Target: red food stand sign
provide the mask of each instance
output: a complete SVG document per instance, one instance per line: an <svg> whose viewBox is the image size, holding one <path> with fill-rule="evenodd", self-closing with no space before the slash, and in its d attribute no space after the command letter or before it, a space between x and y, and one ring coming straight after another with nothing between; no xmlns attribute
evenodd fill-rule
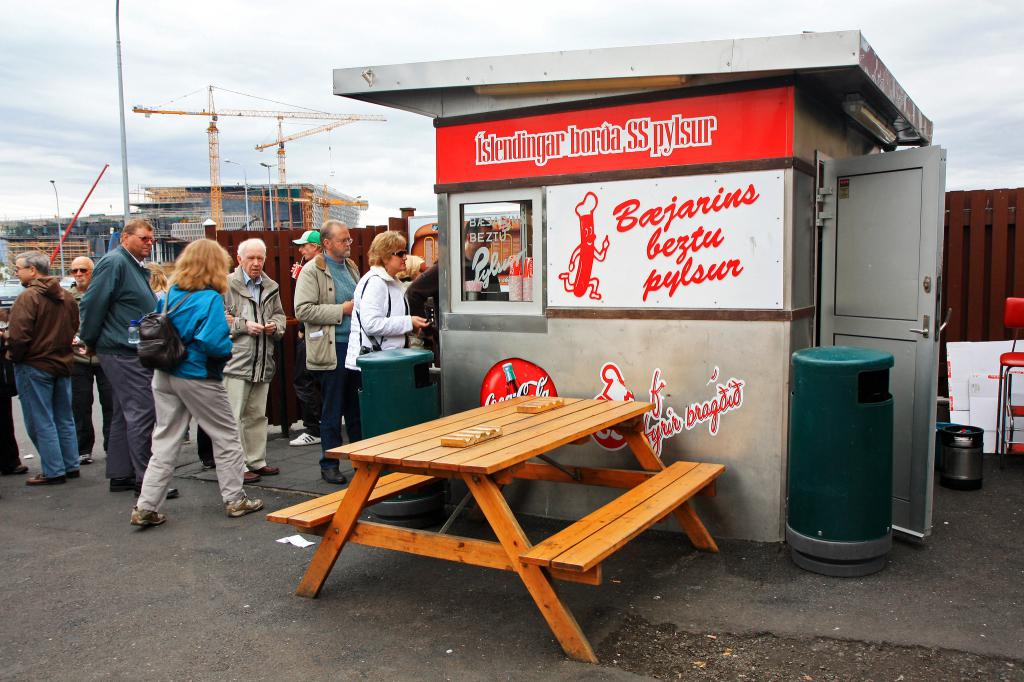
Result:
<svg viewBox="0 0 1024 682"><path fill-rule="evenodd" d="M437 182L441 184L660 167L689 164L724 162L791 156L794 107L793 87L786 86L759 90L682 98L441 127L436 130L437 149L445 152L437 154Z"/></svg>
<svg viewBox="0 0 1024 682"><path fill-rule="evenodd" d="M508 358L495 363L485 374L481 387L480 400L482 406L504 401L523 396L554 397L558 395L557 390L548 372L535 363L519 358Z"/></svg>

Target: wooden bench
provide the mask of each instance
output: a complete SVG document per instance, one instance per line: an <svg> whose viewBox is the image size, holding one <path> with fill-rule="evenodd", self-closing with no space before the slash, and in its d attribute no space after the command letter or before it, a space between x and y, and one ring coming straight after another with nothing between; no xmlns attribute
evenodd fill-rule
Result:
<svg viewBox="0 0 1024 682"><path fill-rule="evenodd" d="M592 569L635 537L675 510L714 481L725 470L723 465L686 462L675 462L618 498L525 552L520 558L523 563L565 571L584 572Z"/></svg>
<svg viewBox="0 0 1024 682"><path fill-rule="evenodd" d="M340 505L348 490L342 490L267 514L268 521L291 525L303 532L321 535ZM412 491L438 479L431 476L402 473L394 473L380 477L368 500L367 505L373 504L406 492Z"/></svg>

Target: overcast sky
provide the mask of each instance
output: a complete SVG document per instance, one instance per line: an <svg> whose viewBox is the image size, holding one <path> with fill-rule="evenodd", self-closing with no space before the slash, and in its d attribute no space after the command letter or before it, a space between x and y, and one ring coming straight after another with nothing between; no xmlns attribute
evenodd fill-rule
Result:
<svg viewBox="0 0 1024 682"><path fill-rule="evenodd" d="M380 113L387 123L360 122L286 145L289 182L325 183L371 202L362 224L382 223L401 206L417 207L419 213L435 213L433 131L430 119L333 96L331 72L335 68L508 54L792 34L802 32L859 29L935 127L934 140L948 149L947 188L966 189L1024 186L1024 32L1017 3L976 0L972 2L901 2L868 0L846 3L646 1L619 4L570 1L463 2L287 3L261 1L125 0L120 8L130 187L210 183L205 117L143 116L129 112L133 104L204 107L206 84L300 106L340 113ZM53 216L56 206L50 179L57 180L63 216L74 212L105 163L111 164L84 213L122 211L113 0L26 3L0 0L6 27L0 46L0 218ZM274 139L275 120L226 118L220 122L221 158L243 163L250 182L267 181L259 161L274 163L274 149L256 153L253 146ZM281 108L277 105L228 93L218 94L217 108ZM222 164L222 183L242 183L240 167ZM288 132L297 132L309 123L289 125Z"/></svg>

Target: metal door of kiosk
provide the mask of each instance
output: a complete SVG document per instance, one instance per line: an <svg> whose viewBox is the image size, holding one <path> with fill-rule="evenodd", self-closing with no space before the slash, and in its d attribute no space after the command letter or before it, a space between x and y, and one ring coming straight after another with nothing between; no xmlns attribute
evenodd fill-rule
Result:
<svg viewBox="0 0 1024 682"><path fill-rule="evenodd" d="M933 147L824 162L824 219L822 228L821 345L862 346L892 353L896 359L889 386L894 398L893 491L893 524L896 531L923 539L931 530L935 413L941 312L940 285L945 177L945 149Z"/></svg>

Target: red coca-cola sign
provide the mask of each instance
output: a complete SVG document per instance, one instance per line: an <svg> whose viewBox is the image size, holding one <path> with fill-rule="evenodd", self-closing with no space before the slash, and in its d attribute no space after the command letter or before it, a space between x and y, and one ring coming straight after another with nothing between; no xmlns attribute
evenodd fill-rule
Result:
<svg viewBox="0 0 1024 682"><path fill-rule="evenodd" d="M532 177L783 157L792 155L794 90L788 86L749 91L707 95L439 127L436 131L437 153L437 182L441 184Z"/></svg>
<svg viewBox="0 0 1024 682"><path fill-rule="evenodd" d="M481 405L484 406L522 396L534 396L538 397L557 396L557 390L548 372L538 365L520 358L508 358L497 362L485 374L482 384L480 397Z"/></svg>

